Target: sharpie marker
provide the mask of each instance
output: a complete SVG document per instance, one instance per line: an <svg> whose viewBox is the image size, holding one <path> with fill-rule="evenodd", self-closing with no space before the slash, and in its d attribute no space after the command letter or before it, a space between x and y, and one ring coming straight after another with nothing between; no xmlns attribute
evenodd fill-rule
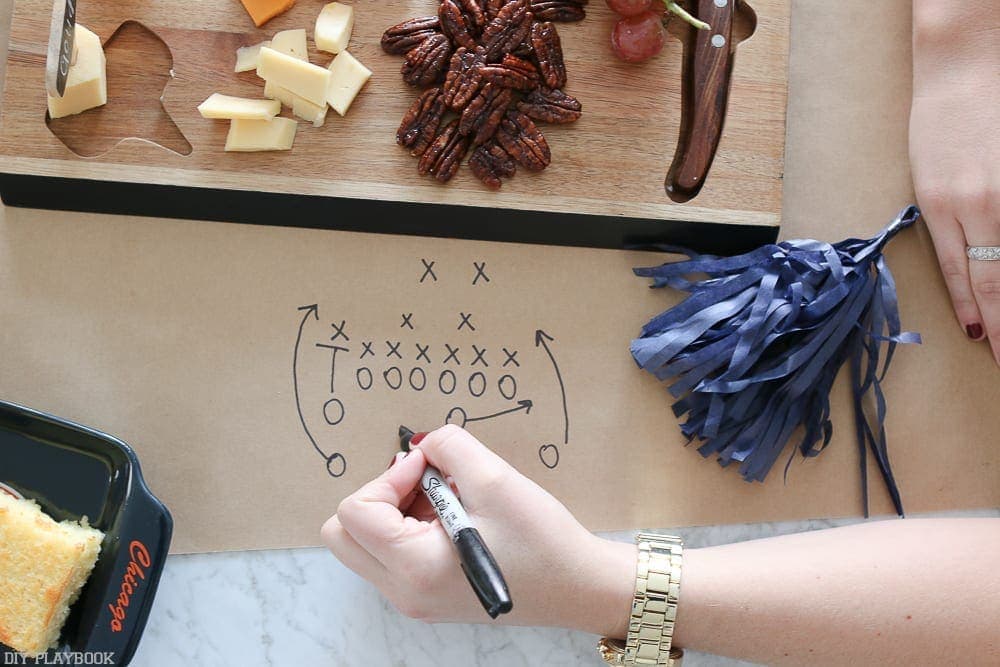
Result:
<svg viewBox="0 0 1000 667"><path fill-rule="evenodd" d="M512 603L506 582L495 560L465 510L440 471L429 464L422 475L421 488L431 503L457 550L462 568L469 582L484 608L491 618L512 610ZM410 452L410 440L416 433L404 426L399 426L400 447L405 452Z"/></svg>

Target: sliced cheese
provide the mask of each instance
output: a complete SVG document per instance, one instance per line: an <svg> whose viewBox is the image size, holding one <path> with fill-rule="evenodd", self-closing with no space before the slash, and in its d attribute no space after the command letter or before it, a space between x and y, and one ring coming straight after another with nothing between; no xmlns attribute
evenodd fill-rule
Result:
<svg viewBox="0 0 1000 667"><path fill-rule="evenodd" d="M48 95L48 109L50 117L54 119L79 113L106 104L107 98L106 59L99 37L80 24L76 24L74 36L76 59L68 70L65 90L62 97Z"/></svg>
<svg viewBox="0 0 1000 667"><path fill-rule="evenodd" d="M325 104L330 87L331 71L327 69L287 55L268 47L262 47L260 51L260 59L257 71L258 76L293 93L317 105Z"/></svg>
<svg viewBox="0 0 1000 667"><path fill-rule="evenodd" d="M285 89L270 81L265 81L264 92L265 97L275 100L288 107L293 107L296 99L302 99Z"/></svg>
<svg viewBox="0 0 1000 667"><path fill-rule="evenodd" d="M324 6L317 18L314 33L314 40L318 49L324 51L336 54L345 50L348 45L354 25L354 14L353 7L336 2L332 2Z"/></svg>
<svg viewBox="0 0 1000 667"><path fill-rule="evenodd" d="M237 48L236 59L235 72L242 72L256 70L259 62L259 52L262 47L271 45L271 41L265 41L254 45Z"/></svg>
<svg viewBox="0 0 1000 667"><path fill-rule="evenodd" d="M291 8L295 4L295 0L240 0L257 27L261 26L269 20Z"/></svg>
<svg viewBox="0 0 1000 667"><path fill-rule="evenodd" d="M321 106L315 105L303 98L295 97L292 106L292 110L294 115L312 123L314 127L320 127L324 125L327 112L329 108L325 103Z"/></svg>
<svg viewBox="0 0 1000 667"><path fill-rule="evenodd" d="M203 118L214 119L249 119L266 120L277 115L281 109L281 104L278 100L268 99L249 99L214 93L197 107Z"/></svg>
<svg viewBox="0 0 1000 667"><path fill-rule="evenodd" d="M347 51L342 51L334 59L328 67L331 74L331 80L327 96L327 103L339 114L344 116L358 93L368 80L372 73Z"/></svg>
<svg viewBox="0 0 1000 667"><path fill-rule="evenodd" d="M285 54L301 60L308 60L306 33L305 29L294 29L279 32L274 35L271 41L270 48Z"/></svg>
<svg viewBox="0 0 1000 667"><path fill-rule="evenodd" d="M288 150L292 148L298 123L290 118L276 117L268 120L254 120L238 119L232 120L224 151L252 152L259 151Z"/></svg>

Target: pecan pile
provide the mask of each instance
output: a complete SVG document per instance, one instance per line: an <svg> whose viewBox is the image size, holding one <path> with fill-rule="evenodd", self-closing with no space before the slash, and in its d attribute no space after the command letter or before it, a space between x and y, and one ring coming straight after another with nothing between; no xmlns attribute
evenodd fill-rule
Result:
<svg viewBox="0 0 1000 667"><path fill-rule="evenodd" d="M428 87L406 111L395 140L419 159L418 172L445 183L453 177L467 156L470 169L489 188L500 189L501 179L513 176L518 165L529 171L541 171L552 161L548 143L535 122L559 124L577 121L581 114L580 102L562 90L568 79L559 36L553 23L583 20L587 0L441 0L437 16L414 18L387 29L380 43L386 53L405 56L401 72L408 85Z"/></svg>

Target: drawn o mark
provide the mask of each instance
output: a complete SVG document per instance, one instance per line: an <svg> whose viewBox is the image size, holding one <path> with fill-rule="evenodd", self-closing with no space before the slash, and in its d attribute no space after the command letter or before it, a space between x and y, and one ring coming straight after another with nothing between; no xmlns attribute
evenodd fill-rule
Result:
<svg viewBox="0 0 1000 667"><path fill-rule="evenodd" d="M539 458L543 465L550 469L555 469L558 465L560 457L558 447L553 444L545 444L539 447L538 454Z"/></svg>
<svg viewBox="0 0 1000 667"><path fill-rule="evenodd" d="M470 394L475 397L480 397L486 392L487 383L485 375L481 372L477 371L469 377L468 384ZM477 392L473 384L481 384L481 389Z"/></svg>
<svg viewBox="0 0 1000 667"><path fill-rule="evenodd" d="M371 389L373 382L373 375L371 371L368 367L359 367L356 372L356 380L360 389L364 391ZM367 376L367 380L363 382L362 378L363 374Z"/></svg>
<svg viewBox="0 0 1000 667"><path fill-rule="evenodd" d="M346 470L346 460L341 453L335 453L327 458L326 465L328 473L335 478L342 476Z"/></svg>
<svg viewBox="0 0 1000 667"><path fill-rule="evenodd" d="M457 425L464 428L467 422L467 414L462 407L453 407L448 413L445 423Z"/></svg>
<svg viewBox="0 0 1000 667"><path fill-rule="evenodd" d="M402 385L403 379L401 371L398 367L392 366L383 372L383 377L388 387L393 390L398 390ZM392 374L395 372L395 376L396 378L395 383L389 379Z"/></svg>
<svg viewBox="0 0 1000 667"><path fill-rule="evenodd" d="M498 381L498 389L501 395L507 400L511 400L516 396L517 390L517 384L515 378L509 374L504 374ZM505 390L505 386L509 386L509 394Z"/></svg>
<svg viewBox="0 0 1000 667"><path fill-rule="evenodd" d="M323 409L324 418L329 425L334 426L340 423L343 419L345 415L345 410L342 402L336 398L332 398L324 404ZM336 406L331 413L331 406L335 405Z"/></svg>
<svg viewBox="0 0 1000 667"><path fill-rule="evenodd" d="M409 378L409 383L412 389L416 391L422 391L426 386L427 380L426 375L423 369L419 367L415 367L410 371ZM420 382L419 387L414 379L419 374Z"/></svg>
<svg viewBox="0 0 1000 667"><path fill-rule="evenodd" d="M438 379L438 383L440 391L445 394L448 395L452 394L455 390L457 385L457 379L455 373L449 369L445 369L441 373ZM446 377L450 377L450 386L446 389L445 380Z"/></svg>

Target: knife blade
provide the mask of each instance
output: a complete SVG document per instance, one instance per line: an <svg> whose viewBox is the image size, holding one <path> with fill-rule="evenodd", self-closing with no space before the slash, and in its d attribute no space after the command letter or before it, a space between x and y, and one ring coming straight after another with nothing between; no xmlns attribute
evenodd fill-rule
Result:
<svg viewBox="0 0 1000 667"><path fill-rule="evenodd" d="M67 77L73 58L76 12L76 0L53 0L53 8L50 26L50 34L47 53L46 68L46 87L50 95L61 97L65 91Z"/></svg>

